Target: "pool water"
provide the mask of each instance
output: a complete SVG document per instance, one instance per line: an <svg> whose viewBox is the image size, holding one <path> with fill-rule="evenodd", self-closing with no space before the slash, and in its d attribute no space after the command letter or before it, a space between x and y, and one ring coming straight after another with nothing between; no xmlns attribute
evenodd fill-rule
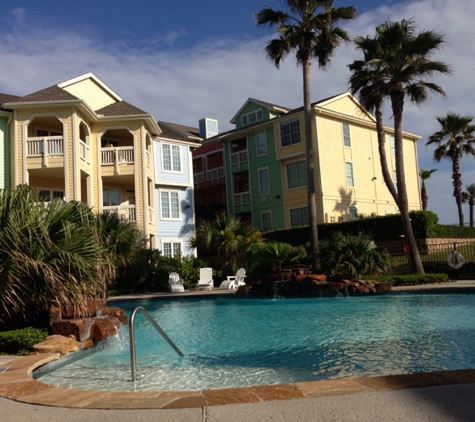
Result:
<svg viewBox="0 0 475 422"><path fill-rule="evenodd" d="M397 374L454 369L475 368L475 294L396 294L372 296L301 299L271 299L199 298L113 303L130 313L137 306L142 306L148 311L186 356L180 358L139 312L135 319L135 329L138 381L132 383L127 327L103 343L96 353L39 377L38 381L61 387L115 391L195 390L354 377Z"/></svg>

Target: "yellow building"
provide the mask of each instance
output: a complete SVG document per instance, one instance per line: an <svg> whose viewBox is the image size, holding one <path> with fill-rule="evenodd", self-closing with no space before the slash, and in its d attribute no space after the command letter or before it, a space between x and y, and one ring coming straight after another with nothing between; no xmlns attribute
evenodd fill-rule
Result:
<svg viewBox="0 0 475 422"><path fill-rule="evenodd" d="M249 98L230 122L237 124L235 129L219 136L225 146L228 210L263 230L291 227L308 223L306 163L303 108L292 109ZM375 120L350 93L344 93L312 104L312 128L315 153L315 177L318 223L343 221L354 218L358 215L384 215L398 212L397 207L383 180L377 137ZM419 136L403 132L404 161L409 204L411 210L421 210L419 191L418 164L416 145ZM393 128L385 127L387 162L395 183L395 162Z"/></svg>
<svg viewBox="0 0 475 422"><path fill-rule="evenodd" d="M56 197L61 197L67 201L74 200L88 204L96 212L115 212L128 221L135 221L148 238L151 247L155 247L156 226L154 192L154 166L153 139L161 132L153 116L124 101L93 73L88 73L5 103L1 106L13 112L13 117L9 127L10 151L10 187L27 184L34 188L40 201L49 201Z"/></svg>

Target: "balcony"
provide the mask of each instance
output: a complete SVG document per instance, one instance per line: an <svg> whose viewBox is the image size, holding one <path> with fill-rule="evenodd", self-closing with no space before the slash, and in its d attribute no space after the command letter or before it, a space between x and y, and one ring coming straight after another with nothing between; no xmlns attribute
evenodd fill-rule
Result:
<svg viewBox="0 0 475 422"><path fill-rule="evenodd" d="M198 173L195 173L193 177L194 177L194 183L195 185L203 182L204 180L204 173L202 172Z"/></svg>
<svg viewBox="0 0 475 422"><path fill-rule="evenodd" d="M134 164L134 147L106 147L101 149L101 165L109 165L130 164Z"/></svg>
<svg viewBox="0 0 475 422"><path fill-rule="evenodd" d="M46 137L31 137L27 139L27 157L62 156L64 155L63 136L50 136Z"/></svg>
<svg viewBox="0 0 475 422"><path fill-rule="evenodd" d="M137 222L136 215L136 205L122 205L120 206L106 206L102 207L102 213L117 214L122 220L130 222Z"/></svg>
<svg viewBox="0 0 475 422"><path fill-rule="evenodd" d="M247 150L243 150L243 151L236 152L231 154L231 164L234 165L238 165L249 162L248 161L248 154Z"/></svg>
<svg viewBox="0 0 475 422"><path fill-rule="evenodd" d="M221 178L224 178L224 167L219 167L217 168L211 169L207 171L207 180L212 182L217 181Z"/></svg>
<svg viewBox="0 0 475 422"><path fill-rule="evenodd" d="M251 193L249 192L244 192L240 193L234 194L234 205L235 207L239 207L252 204L251 203Z"/></svg>
<svg viewBox="0 0 475 422"><path fill-rule="evenodd" d="M81 140L79 144L80 152L80 158L86 162L88 164L90 164L90 158L91 154L90 152L90 148L87 144L82 141Z"/></svg>

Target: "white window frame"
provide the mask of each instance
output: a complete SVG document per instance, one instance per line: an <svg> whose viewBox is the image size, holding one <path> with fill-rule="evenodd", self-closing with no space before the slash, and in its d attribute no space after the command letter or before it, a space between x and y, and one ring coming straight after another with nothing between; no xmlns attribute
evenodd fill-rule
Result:
<svg viewBox="0 0 475 422"><path fill-rule="evenodd" d="M59 197L64 200L64 189L58 188L41 187L36 189L36 194L37 200L43 202L47 203L52 202L55 198ZM49 193L49 197L47 201L45 201L40 199L40 192L42 191L48 191ZM61 196L54 196L54 192L59 193L61 193Z"/></svg>
<svg viewBox="0 0 475 422"><path fill-rule="evenodd" d="M354 175L353 163L349 161L345 161L345 171L346 183L347 187L352 188L356 187L355 186ZM351 174L349 174L349 169L351 170Z"/></svg>
<svg viewBox="0 0 475 422"><path fill-rule="evenodd" d="M267 155L267 146L266 131L264 130L262 131L256 132L255 136L256 140L256 156L263 156ZM260 140L264 142L261 144L259 144L259 134L263 134L263 139ZM261 149L264 152L260 152Z"/></svg>
<svg viewBox="0 0 475 422"><path fill-rule="evenodd" d="M342 122L342 128L343 142L345 147L350 148L351 148L351 139L350 126L348 122Z"/></svg>
<svg viewBox="0 0 475 422"><path fill-rule="evenodd" d="M308 206L303 206L305 207L298 207L290 208L289 211L289 217L290 227L296 227L304 225L309 224L308 215ZM298 221L298 224L293 224L292 219L292 214L295 210L299 213L298 218L299 216L299 220L302 220L302 214L304 211L306 214L306 218L303 219L307 221Z"/></svg>
<svg viewBox="0 0 475 422"><path fill-rule="evenodd" d="M164 143L161 144L162 147L161 149L162 155L162 168L164 172L173 173L182 173L183 165L182 166L181 148L179 145ZM166 168L165 159L165 149L168 148L169 152L170 162L170 168ZM178 158L178 168L176 168L175 158ZM175 153L178 152L178 154Z"/></svg>
<svg viewBox="0 0 475 422"><path fill-rule="evenodd" d="M391 156L394 157L395 157L395 139L393 134L390 134L389 137L390 142L390 146Z"/></svg>
<svg viewBox="0 0 475 422"><path fill-rule="evenodd" d="M257 122L263 120L263 109L261 108L245 114L241 115L241 125L243 126Z"/></svg>
<svg viewBox="0 0 475 422"><path fill-rule="evenodd" d="M298 160L300 161L295 161L288 163L287 162L285 166L286 172L286 178L287 188L288 190L301 188L302 187L306 187L307 185L306 161L304 160ZM301 180L304 183L296 186L290 186L289 181L289 166L296 165L297 170L302 165L303 162L303 169L305 173L302 175L297 173L297 177L295 179L299 184Z"/></svg>
<svg viewBox="0 0 475 422"><path fill-rule="evenodd" d="M265 211L261 212L261 230L263 231L267 231L272 230L273 225L272 222L272 212L270 211ZM269 228L265 228L264 225L264 216L268 216L267 215L269 216Z"/></svg>
<svg viewBox="0 0 475 422"><path fill-rule="evenodd" d="M161 220L168 220L177 221L181 220L181 210L180 208L181 194L180 190L159 189L159 202L160 216ZM172 198L172 194L177 194L177 204L178 216L173 216ZM162 194L167 194L168 198L168 216L164 216L163 199Z"/></svg>
<svg viewBox="0 0 475 422"><path fill-rule="evenodd" d="M184 255L183 244L183 240L181 239L165 238L160 240L161 246L161 251L163 256L168 257L179 257ZM170 245L170 248L171 254L166 254L166 250L165 245ZM176 246L177 244L179 249L178 254L177 253L176 249L175 251Z"/></svg>
<svg viewBox="0 0 475 422"><path fill-rule="evenodd" d="M259 193L261 196L270 194L270 179L269 168L267 167L261 167L263 168L259 168L257 172L258 174L258 179ZM262 172L266 172L267 174L267 191L263 191L262 187L266 186L262 184L261 175Z"/></svg>
<svg viewBox="0 0 475 422"><path fill-rule="evenodd" d="M289 146L294 145L301 142L301 137L300 120L298 116L294 118L290 119L280 123L280 143L281 147L285 147ZM292 127L292 124L296 122L298 123L298 141L297 139L295 127ZM288 133L283 136L283 127L289 125ZM289 139L284 144L284 136Z"/></svg>

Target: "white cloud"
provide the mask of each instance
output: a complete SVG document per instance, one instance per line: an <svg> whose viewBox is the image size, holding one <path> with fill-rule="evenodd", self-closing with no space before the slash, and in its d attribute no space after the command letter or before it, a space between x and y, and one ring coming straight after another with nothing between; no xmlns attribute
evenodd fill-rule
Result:
<svg viewBox="0 0 475 422"><path fill-rule="evenodd" d="M206 117L218 118L221 130L231 129L229 121L247 98L252 97L290 107L299 107L302 102L301 69L297 67L293 56L289 56L278 71L263 55L263 49L272 32L261 38L225 39L200 41L191 49L175 49L171 47L185 32L178 30L150 40L123 40L101 41L99 28L83 27L63 28L58 25L41 25L19 8L13 10L10 15L15 17L12 22L0 21L2 69L0 76L0 92L19 95L24 95L89 71L93 72L127 101L153 114L156 119L196 126L199 118ZM404 130L424 136L418 144L420 167L440 169L428 181L429 208L437 213L442 223L457 223L456 207L452 196L450 163L435 164L432 160L432 148L424 146L426 138L438 129L435 117L451 110L461 114L475 115L470 94L474 91L475 81L471 74L475 64L475 44L473 40L473 19L475 15L475 3L462 0L422 0L386 6L364 13L346 27L351 36L373 35L374 27L387 19L414 18L420 29L431 29L446 33L449 44L440 58L450 63L454 70L453 76L436 78L448 95L447 99L435 96L421 108L406 104L403 124ZM317 100L346 90L349 73L347 65L359 56L352 45L340 47L327 72L319 72L315 62L312 66L312 99ZM474 159L464 158L462 164L464 185L475 182ZM386 123L391 125L389 106L386 106Z"/></svg>

